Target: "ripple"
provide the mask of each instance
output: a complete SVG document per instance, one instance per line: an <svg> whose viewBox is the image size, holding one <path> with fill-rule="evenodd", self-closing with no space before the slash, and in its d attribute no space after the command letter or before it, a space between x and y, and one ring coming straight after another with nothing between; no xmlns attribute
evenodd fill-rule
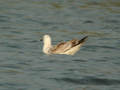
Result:
<svg viewBox="0 0 120 90"><path fill-rule="evenodd" d="M16 70L0 70L1 73L5 73L14 74L20 74L24 72L20 72Z"/></svg>
<svg viewBox="0 0 120 90"><path fill-rule="evenodd" d="M72 61L81 62L88 62L86 60L74 59L76 60L72 60Z"/></svg>
<svg viewBox="0 0 120 90"><path fill-rule="evenodd" d="M0 23L3 22L1 23L5 22L9 22L10 18L8 16L4 16L0 15Z"/></svg>
<svg viewBox="0 0 120 90"><path fill-rule="evenodd" d="M23 47L16 45L8 45L8 47L12 48L21 49Z"/></svg>
<svg viewBox="0 0 120 90"><path fill-rule="evenodd" d="M85 23L95 23L93 21L89 20L85 21L83 22Z"/></svg>
<svg viewBox="0 0 120 90"><path fill-rule="evenodd" d="M118 20L113 20L115 19L111 20L107 20L104 22L111 23L115 23L113 24L120 23L120 21Z"/></svg>
<svg viewBox="0 0 120 90"><path fill-rule="evenodd" d="M26 86L29 86L27 84L22 84L22 83L8 83L8 82L0 83L0 86L9 87L9 90L10 90L11 87L18 87L18 89L17 90L27 90L25 89ZM21 86L22 86L22 87ZM16 90L16 89L15 90Z"/></svg>
<svg viewBox="0 0 120 90"><path fill-rule="evenodd" d="M102 37L108 35L107 33L94 32L90 31L92 32L88 31L81 31L76 33L77 34L84 34L92 36L98 36ZM73 33L74 33L74 32L73 31Z"/></svg>
<svg viewBox="0 0 120 90"><path fill-rule="evenodd" d="M5 65L0 65L0 67L3 67L16 69L20 69L22 67L12 64L3 64Z"/></svg>
<svg viewBox="0 0 120 90"><path fill-rule="evenodd" d="M52 5L52 6L58 9L62 8L63 6L58 3L54 3L56 2L50 4Z"/></svg>
<svg viewBox="0 0 120 90"><path fill-rule="evenodd" d="M62 81L75 84L88 85L119 85L120 84L120 80L114 79L98 78L92 77L88 77L80 79L72 78L64 77L66 78L54 78L54 80L58 81Z"/></svg>
<svg viewBox="0 0 120 90"><path fill-rule="evenodd" d="M51 71L51 70L47 68L42 68L44 67L40 68L41 67L37 68L29 69L32 71L38 71L36 72L41 71Z"/></svg>
<svg viewBox="0 0 120 90"><path fill-rule="evenodd" d="M118 48L110 46L107 46L103 45L105 46L100 45L102 46L96 45L88 45L84 46L84 47L88 48L86 47L93 49L100 48L109 49L113 49L118 50Z"/></svg>

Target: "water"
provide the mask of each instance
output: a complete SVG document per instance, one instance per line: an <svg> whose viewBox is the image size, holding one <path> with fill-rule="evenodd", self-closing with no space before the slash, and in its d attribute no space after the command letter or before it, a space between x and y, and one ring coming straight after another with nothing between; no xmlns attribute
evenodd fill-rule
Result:
<svg viewBox="0 0 120 90"><path fill-rule="evenodd" d="M120 88L120 1L116 0L101 0L97 1L93 0L48 0L1 0L0 3L0 90L119 90ZM69 40L73 38L78 38L80 39L88 34L89 38L85 44L78 53L73 56L61 55L56 55L48 56L42 53L42 47L43 43L40 40L44 34L50 34L54 45L60 41L65 41Z"/></svg>

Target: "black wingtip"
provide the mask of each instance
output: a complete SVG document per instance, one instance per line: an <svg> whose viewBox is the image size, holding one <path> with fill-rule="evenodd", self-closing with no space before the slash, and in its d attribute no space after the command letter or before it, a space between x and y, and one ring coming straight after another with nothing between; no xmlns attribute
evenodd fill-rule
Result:
<svg viewBox="0 0 120 90"><path fill-rule="evenodd" d="M80 40L80 43L82 43L86 41L88 37L89 36L86 36Z"/></svg>

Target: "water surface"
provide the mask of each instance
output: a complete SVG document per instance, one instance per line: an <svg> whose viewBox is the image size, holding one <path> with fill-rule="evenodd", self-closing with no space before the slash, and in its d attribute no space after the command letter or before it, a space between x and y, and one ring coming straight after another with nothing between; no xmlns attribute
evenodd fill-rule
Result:
<svg viewBox="0 0 120 90"><path fill-rule="evenodd" d="M120 2L117 0L102 0L98 1L92 0L65 0L67 1L61 0L11 0L1 0L0 3L0 90L119 90L120 88ZM61 55L56 55L48 56L42 53L42 47L43 43L40 40L44 34L50 34L54 45L60 41L66 41L75 38L81 39L83 37L88 35L90 37L85 44L78 53L73 56Z"/></svg>

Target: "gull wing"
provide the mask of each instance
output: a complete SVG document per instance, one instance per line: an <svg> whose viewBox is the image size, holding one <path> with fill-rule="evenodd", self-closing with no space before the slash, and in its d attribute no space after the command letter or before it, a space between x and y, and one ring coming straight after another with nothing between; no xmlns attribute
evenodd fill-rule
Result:
<svg viewBox="0 0 120 90"><path fill-rule="evenodd" d="M74 39L67 42L62 42L55 46L51 48L51 52L56 54L59 53L57 54L63 53L67 51L76 46L81 44L82 45L84 43L88 36L84 37L84 38L80 40Z"/></svg>
<svg viewBox="0 0 120 90"><path fill-rule="evenodd" d="M51 52L54 53L62 53L71 48L71 44L68 42L63 42L59 43L59 44L52 47Z"/></svg>

